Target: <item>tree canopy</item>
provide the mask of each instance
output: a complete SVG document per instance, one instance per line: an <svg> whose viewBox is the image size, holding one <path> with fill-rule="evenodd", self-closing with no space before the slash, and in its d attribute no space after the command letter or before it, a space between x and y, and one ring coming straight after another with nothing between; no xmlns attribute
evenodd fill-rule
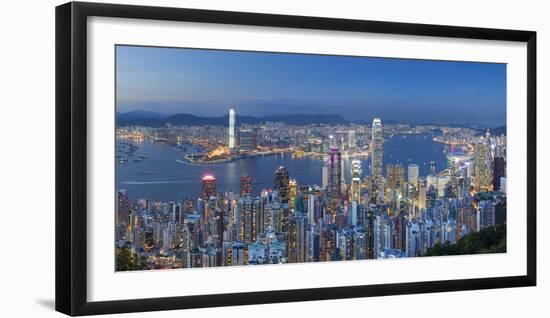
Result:
<svg viewBox="0 0 550 318"><path fill-rule="evenodd" d="M427 250L425 256L457 255L474 254L499 253L506 253L506 225L499 225L501 224L486 228L478 232L471 233L463 237L454 244L441 244L437 243L432 247Z"/></svg>

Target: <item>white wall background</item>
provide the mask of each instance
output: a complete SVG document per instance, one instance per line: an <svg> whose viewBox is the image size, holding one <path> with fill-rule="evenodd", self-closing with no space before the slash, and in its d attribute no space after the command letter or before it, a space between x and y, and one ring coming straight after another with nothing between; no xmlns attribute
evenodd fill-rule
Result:
<svg viewBox="0 0 550 318"><path fill-rule="evenodd" d="M54 7L64 1L25 0L3 3L0 18L2 47L0 51L0 146L0 243L0 314L5 317L59 317L64 316L53 311L54 297ZM542 124L550 120L550 112L546 106L550 101L549 84L550 26L547 1L489 1L469 0L455 1L359 1L343 0L337 1L273 0L265 1L243 0L195 0L121 1L111 0L111 2L196 8L349 18L484 27L534 30L538 32L538 208L538 252L539 278L537 287L493 290L308 302L120 315L116 317L175 317L184 315L238 317L249 316L278 317L282 315L328 317L351 314L369 316L381 315L415 317L493 317L544 316L550 312L546 303L550 294L550 272L543 267L548 267L550 235L542 229L550 220L543 203L543 195L548 192L548 184L542 181L550 179L550 169L545 159L550 154L544 136L550 136L550 126Z"/></svg>

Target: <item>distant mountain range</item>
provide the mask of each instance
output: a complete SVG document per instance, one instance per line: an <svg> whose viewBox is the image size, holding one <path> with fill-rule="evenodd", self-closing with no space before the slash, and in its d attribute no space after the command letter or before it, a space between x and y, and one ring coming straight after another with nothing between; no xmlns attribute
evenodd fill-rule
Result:
<svg viewBox="0 0 550 318"><path fill-rule="evenodd" d="M126 126L137 125L153 127L161 127L167 124L178 126L183 125L201 125L228 126L228 115L216 117L203 117L185 113L169 115L143 110L136 110L131 112L119 113L116 114L116 122L118 126ZM249 116L236 116L236 124L258 124L268 122L279 122L291 125L300 125L323 124L335 125L339 124L346 125L352 123L363 125L370 125L371 121L357 120L351 121L338 114L325 115L321 114L292 114L288 115L272 115L259 117ZM477 130L479 134L484 133L489 128L491 134L494 135L506 134L506 126L493 127L484 127L479 125L466 123L460 124L440 124L425 123L417 125L428 125L458 127L468 127ZM392 120L382 119L383 123L390 124L398 124L399 122Z"/></svg>
<svg viewBox="0 0 550 318"><path fill-rule="evenodd" d="M163 115L158 113L138 110L130 112L116 114L116 122L118 126L138 125L154 127L160 127L166 124L176 125L207 125L228 126L229 117L228 115L217 117L202 117L186 113L171 115ZM260 117L246 116L236 116L236 124L258 124L268 122L279 122L291 125L329 124L333 125L340 124L348 124L351 122L338 114L328 115L290 114L292 115L273 115Z"/></svg>
<svg viewBox="0 0 550 318"><path fill-rule="evenodd" d="M506 126L499 126L501 127L488 128L489 131L491 135L496 136L502 135L506 135ZM487 129L478 128L478 135L482 135L486 133Z"/></svg>

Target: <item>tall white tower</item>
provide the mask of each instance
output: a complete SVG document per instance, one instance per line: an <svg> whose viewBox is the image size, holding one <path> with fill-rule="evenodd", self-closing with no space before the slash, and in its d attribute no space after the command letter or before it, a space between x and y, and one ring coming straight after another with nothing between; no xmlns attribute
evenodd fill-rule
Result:
<svg viewBox="0 0 550 318"><path fill-rule="evenodd" d="M229 125L228 136L229 140L228 141L228 145L230 149L234 149L235 147L235 120L236 114L235 110L231 108L229 111Z"/></svg>

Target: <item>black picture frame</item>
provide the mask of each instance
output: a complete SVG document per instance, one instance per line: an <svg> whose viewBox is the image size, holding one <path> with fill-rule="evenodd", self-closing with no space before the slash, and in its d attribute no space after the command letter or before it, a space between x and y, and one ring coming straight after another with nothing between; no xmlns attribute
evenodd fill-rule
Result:
<svg viewBox="0 0 550 318"><path fill-rule="evenodd" d="M84 315L163 310L331 299L499 288L536 285L536 32L511 30L357 20L190 9L161 7L72 2L56 7L56 222L56 289L55 304L56 310L69 315ZM389 34L525 42L527 46L527 195L527 259L527 275L521 276L452 280L341 287L252 292L227 294L172 297L92 302L87 302L87 225L86 221L87 185L87 69L87 18L91 16L243 25L343 31Z"/></svg>

